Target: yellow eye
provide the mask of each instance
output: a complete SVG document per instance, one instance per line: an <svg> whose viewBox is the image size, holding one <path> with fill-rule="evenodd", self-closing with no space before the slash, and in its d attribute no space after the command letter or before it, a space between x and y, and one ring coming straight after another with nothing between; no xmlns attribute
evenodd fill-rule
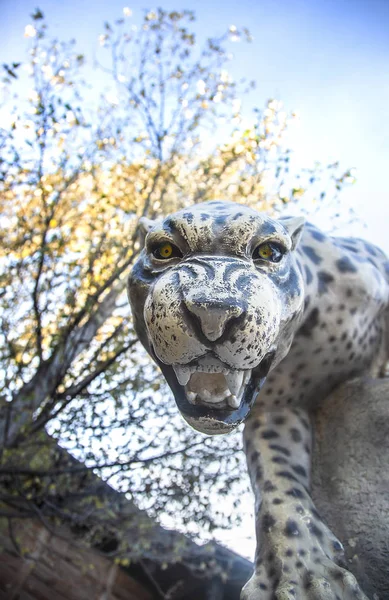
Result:
<svg viewBox="0 0 389 600"><path fill-rule="evenodd" d="M253 255L253 259L256 260L260 259L273 262L279 262L281 259L285 251L281 246L273 242L269 242L260 245L255 248Z"/></svg>
<svg viewBox="0 0 389 600"><path fill-rule="evenodd" d="M154 257L161 260L168 259L175 257L181 257L182 255L180 251L177 247L172 244L168 242L164 242L156 247L153 251Z"/></svg>
<svg viewBox="0 0 389 600"><path fill-rule="evenodd" d="M158 250L158 252L161 258L169 258L172 256L173 252L173 248L171 244L167 243L165 244L163 244Z"/></svg>
<svg viewBox="0 0 389 600"><path fill-rule="evenodd" d="M269 244L264 244L258 248L258 254L261 258L265 259L269 259L272 255L272 249Z"/></svg>

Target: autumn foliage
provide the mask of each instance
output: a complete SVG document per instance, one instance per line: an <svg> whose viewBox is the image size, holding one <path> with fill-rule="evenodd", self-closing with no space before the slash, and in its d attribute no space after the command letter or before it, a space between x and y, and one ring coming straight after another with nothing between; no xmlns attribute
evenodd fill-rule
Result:
<svg viewBox="0 0 389 600"><path fill-rule="evenodd" d="M250 32L233 27L199 47L191 27L194 17L191 11L169 12L160 9L145 13L140 25L133 25L128 11L112 25L107 23L100 38L99 67L105 74L106 89L93 90L93 70L74 44L51 39L42 12L36 11L25 32L29 45L26 63L5 65L3 87L7 125L0 130L1 282L1 327L0 512L3 519L37 516L54 529L64 521L88 533L89 542L97 543L105 528L116 529L117 518L96 495L88 474L80 483L80 472L95 472L153 515L164 515L168 522L196 533L236 522L239 498L243 465L238 436L215 441L190 431L180 420L162 380L137 343L124 291L126 278L139 249L137 226L140 215L154 217L194 202L222 198L277 212L306 193L308 178L290 178L290 151L284 147L284 136L294 116L286 113L279 101L271 100L249 120L242 116L240 98L252 82L234 81L228 71L232 41L250 42ZM211 504L219 496L227 497L224 510ZM58 447L57 442L79 460L78 464ZM339 187L347 174L332 176Z"/></svg>

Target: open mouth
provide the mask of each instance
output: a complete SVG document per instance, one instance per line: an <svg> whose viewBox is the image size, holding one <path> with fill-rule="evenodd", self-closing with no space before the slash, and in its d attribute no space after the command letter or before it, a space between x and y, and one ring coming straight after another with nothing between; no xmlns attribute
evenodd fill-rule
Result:
<svg viewBox="0 0 389 600"><path fill-rule="evenodd" d="M206 404L215 409L220 408L235 410L240 406L244 390L251 377L252 370L236 370L229 368L218 359L207 356L201 358L189 365L173 365L174 372L180 385L184 387L186 396L189 403L193 405L201 405Z"/></svg>
<svg viewBox="0 0 389 600"><path fill-rule="evenodd" d="M174 394L177 405L181 413L187 422L198 431L209 434L228 433L245 420L267 375L274 357L274 352L269 352L255 368L246 370L233 369L211 354L204 356L185 365L167 365L158 360L159 365L166 379Z"/></svg>

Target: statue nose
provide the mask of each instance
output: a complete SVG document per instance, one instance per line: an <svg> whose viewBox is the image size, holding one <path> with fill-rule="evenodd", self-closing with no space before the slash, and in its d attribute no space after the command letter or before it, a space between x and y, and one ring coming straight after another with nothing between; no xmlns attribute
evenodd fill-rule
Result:
<svg viewBox="0 0 389 600"><path fill-rule="evenodd" d="M234 297L221 300L209 302L205 301L200 301L193 299L185 299L185 304L190 313L194 316L199 323L203 333L209 341L214 342L229 332L232 327L244 312L243 306L239 305Z"/></svg>

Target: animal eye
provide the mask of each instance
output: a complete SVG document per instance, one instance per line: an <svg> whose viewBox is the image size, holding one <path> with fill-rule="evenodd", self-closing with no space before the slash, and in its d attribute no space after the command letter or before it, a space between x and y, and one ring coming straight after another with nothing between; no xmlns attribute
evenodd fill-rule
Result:
<svg viewBox="0 0 389 600"><path fill-rule="evenodd" d="M160 244L153 249L153 256L158 259L164 260L176 257L182 257L182 254L178 248L174 245L168 242L163 242L165 243Z"/></svg>
<svg viewBox="0 0 389 600"><path fill-rule="evenodd" d="M269 242L258 245L255 249L253 255L253 259L256 260L260 259L272 262L279 262L282 258L285 251L281 246L273 242Z"/></svg>

